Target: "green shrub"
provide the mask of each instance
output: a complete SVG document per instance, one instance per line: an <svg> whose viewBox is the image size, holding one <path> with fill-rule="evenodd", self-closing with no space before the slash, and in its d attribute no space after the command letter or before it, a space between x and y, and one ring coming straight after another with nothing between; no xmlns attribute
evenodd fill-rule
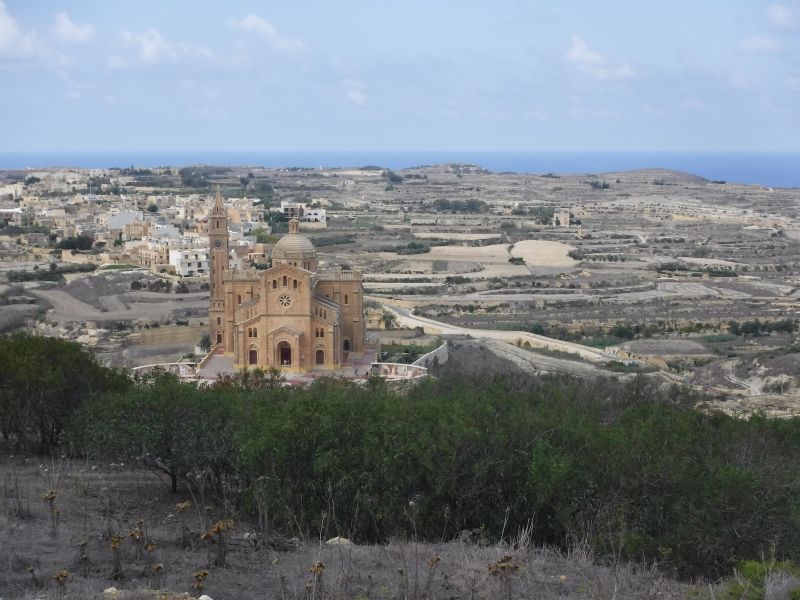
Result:
<svg viewBox="0 0 800 600"><path fill-rule="evenodd" d="M737 418L693 409L701 398L689 388L665 388L640 377L624 384L610 379L583 381L563 376L491 375L477 369L469 373L446 368L439 379L426 380L402 394L376 378L361 386L337 379L321 379L306 389L284 387L279 376L250 373L208 389L161 374L134 383L98 365L88 352L69 342L17 335L0 338L0 426L8 440L42 441L43 451L67 439L67 449L97 457L135 461L168 474L175 488L181 485L269 517L270 526L278 530L348 536L366 543L413 535L429 540L455 538L462 530L481 529L489 540L507 538L526 528L535 543L568 547L576 540L586 540L599 558L657 563L683 577L721 577L738 565L744 581L764 581L764 566L754 560L768 552L775 557L769 568L794 571L800 552L797 500L800 496L800 419Z"/></svg>

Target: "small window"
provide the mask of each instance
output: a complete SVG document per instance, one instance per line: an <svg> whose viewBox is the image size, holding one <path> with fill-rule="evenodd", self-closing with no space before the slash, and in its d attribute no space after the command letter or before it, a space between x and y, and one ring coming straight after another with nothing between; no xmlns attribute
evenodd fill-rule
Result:
<svg viewBox="0 0 800 600"><path fill-rule="evenodd" d="M347 294L345 294L344 297L344 304L347 305L349 304L349 299Z"/></svg>
<svg viewBox="0 0 800 600"><path fill-rule="evenodd" d="M295 278L295 280L293 280L293 289L296 290L297 290L298 286L298 282Z"/></svg>
<svg viewBox="0 0 800 600"><path fill-rule="evenodd" d="M321 328L320 331L320 337L324 338L325 331L324 328Z"/></svg>
<svg viewBox="0 0 800 600"><path fill-rule="evenodd" d="M242 297L241 295L237 295L237 300L238 304L242 304Z"/></svg>
<svg viewBox="0 0 800 600"><path fill-rule="evenodd" d="M217 325L221 325L221 317L217 317Z"/></svg>
<svg viewBox="0 0 800 600"><path fill-rule="evenodd" d="M273 289L276 289L277 287L277 281L275 278L272 283L273 283Z"/></svg>
<svg viewBox="0 0 800 600"><path fill-rule="evenodd" d="M283 285L284 287L288 286L288 280L287 276L283 276Z"/></svg>
<svg viewBox="0 0 800 600"><path fill-rule="evenodd" d="M258 335L257 328L253 328L252 333L252 337L258 337Z"/></svg>

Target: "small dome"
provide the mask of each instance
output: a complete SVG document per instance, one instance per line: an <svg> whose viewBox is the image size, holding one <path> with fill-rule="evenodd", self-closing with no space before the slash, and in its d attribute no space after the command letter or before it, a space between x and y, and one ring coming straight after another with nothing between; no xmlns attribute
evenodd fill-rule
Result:
<svg viewBox="0 0 800 600"><path fill-rule="evenodd" d="M289 232L278 241L273 248L272 257L274 263L287 262L291 261L297 263L301 261L304 263L295 265L311 270L316 270L316 251L312 242L306 237L299 233L299 223L296 219L292 219L289 224Z"/></svg>
<svg viewBox="0 0 800 600"><path fill-rule="evenodd" d="M273 252L294 255L316 255L315 247L312 242L305 236L298 234L288 234L283 237L275 244Z"/></svg>

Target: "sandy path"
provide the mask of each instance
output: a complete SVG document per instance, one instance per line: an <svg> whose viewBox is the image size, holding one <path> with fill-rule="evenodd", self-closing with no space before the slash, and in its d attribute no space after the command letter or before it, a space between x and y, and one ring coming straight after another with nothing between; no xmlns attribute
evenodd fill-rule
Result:
<svg viewBox="0 0 800 600"><path fill-rule="evenodd" d="M37 290L30 293L46 300L52 304L54 312L54 318L59 321L100 321L166 318L170 316L173 310L196 308L207 308L208 302L202 299L184 301L176 300L169 300L158 303L131 303L128 309L103 312L91 305L83 302L60 290Z"/></svg>
<svg viewBox="0 0 800 600"><path fill-rule="evenodd" d="M575 343L555 339L520 331L510 331L475 329L456 326L424 317L413 315L411 310L388 304L382 304L385 309L395 314L398 323L402 326L411 328L422 327L425 332L432 335L464 335L475 339L490 340L495 340L515 345L519 342L528 342L531 346L575 354L584 359L596 362L605 362L614 358L601 350Z"/></svg>
<svg viewBox="0 0 800 600"><path fill-rule="evenodd" d="M609 372L588 363L551 357L518 347L508 342L497 340L484 340L483 343L486 348L500 357L509 360L524 370L548 373L568 373L574 375L586 377L608 376Z"/></svg>

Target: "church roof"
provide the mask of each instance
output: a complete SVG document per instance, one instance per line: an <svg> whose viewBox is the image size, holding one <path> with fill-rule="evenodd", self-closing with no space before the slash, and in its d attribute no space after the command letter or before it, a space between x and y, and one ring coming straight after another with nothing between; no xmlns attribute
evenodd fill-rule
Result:
<svg viewBox="0 0 800 600"><path fill-rule="evenodd" d="M289 223L289 233L282 237L275 245L273 251L274 258L291 257L297 257L304 258L316 256L316 251L312 242L306 237L299 233L299 221L292 219Z"/></svg>

